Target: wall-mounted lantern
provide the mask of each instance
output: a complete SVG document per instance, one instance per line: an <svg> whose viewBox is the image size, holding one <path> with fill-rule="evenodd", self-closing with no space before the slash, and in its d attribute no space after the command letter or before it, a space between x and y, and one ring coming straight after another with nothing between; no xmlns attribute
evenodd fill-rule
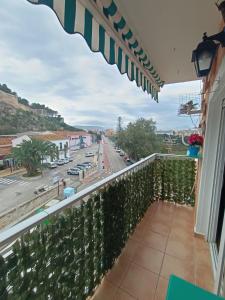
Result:
<svg viewBox="0 0 225 300"><path fill-rule="evenodd" d="M225 26L222 31L217 34L208 37L206 33L204 33L202 42L198 44L197 48L192 52L192 62L194 62L196 71L197 77L203 77L208 75L211 69L214 57L215 57L217 50L219 46L225 47ZM225 19L225 1L223 1L219 4L217 4L218 9L220 10L224 19Z"/></svg>

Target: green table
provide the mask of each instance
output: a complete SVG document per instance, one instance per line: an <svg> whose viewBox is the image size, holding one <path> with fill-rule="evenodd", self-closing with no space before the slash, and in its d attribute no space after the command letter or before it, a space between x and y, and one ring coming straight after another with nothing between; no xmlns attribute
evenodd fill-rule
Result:
<svg viewBox="0 0 225 300"><path fill-rule="evenodd" d="M168 286L167 295L166 300L215 300L224 299L199 287L173 275L171 275L170 278Z"/></svg>

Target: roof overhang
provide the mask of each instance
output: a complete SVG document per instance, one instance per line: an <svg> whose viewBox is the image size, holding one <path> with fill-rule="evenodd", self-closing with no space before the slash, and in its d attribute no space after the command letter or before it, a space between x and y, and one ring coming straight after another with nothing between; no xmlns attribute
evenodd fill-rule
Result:
<svg viewBox="0 0 225 300"><path fill-rule="evenodd" d="M101 52L109 64L116 64L121 74L126 73L129 79L136 82L137 86L141 86L143 90L148 92L156 101L158 98L158 92L164 83L171 83L189 81L197 79L191 60L192 49L195 49L205 31L212 35L218 31L221 18L220 12L217 9L213 0L172 0L168 1L162 0L90 0L27 0L35 4L43 4L47 5L54 10L60 22L65 30L69 33L80 33L85 39L91 50L95 52Z"/></svg>
<svg viewBox="0 0 225 300"><path fill-rule="evenodd" d="M143 47L148 54L152 62L160 76L166 83L173 83L189 81L197 79L194 67L191 61L192 52L201 40L204 32L206 32L210 35L218 32L222 17L215 4L216 0L172 0L168 1L162 0L114 0L121 14L125 16L134 33L140 41Z"/></svg>

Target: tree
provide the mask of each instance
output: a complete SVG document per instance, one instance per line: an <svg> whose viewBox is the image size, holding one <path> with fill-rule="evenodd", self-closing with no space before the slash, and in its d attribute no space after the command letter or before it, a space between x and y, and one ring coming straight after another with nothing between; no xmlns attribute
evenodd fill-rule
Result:
<svg viewBox="0 0 225 300"><path fill-rule="evenodd" d="M155 132L156 130L156 123L151 119L147 120L143 118L141 118L136 121L128 124L127 128L123 130L117 134L117 142L118 146L122 148L129 156L131 159L138 160L147 156L159 150L159 145L157 136Z"/></svg>
<svg viewBox="0 0 225 300"><path fill-rule="evenodd" d="M24 167L25 167L27 172L27 176L33 176L37 174L38 174L38 169L41 169L42 163L45 157L47 156L56 157L57 155L56 145L52 143L47 141L43 141L35 139L32 139L28 141L25 141L21 144L18 146L13 148L12 153L12 155L16 160L19 163Z"/></svg>
<svg viewBox="0 0 225 300"><path fill-rule="evenodd" d="M26 106L29 106L29 101L27 99L18 97L18 101L21 105L22 104Z"/></svg>

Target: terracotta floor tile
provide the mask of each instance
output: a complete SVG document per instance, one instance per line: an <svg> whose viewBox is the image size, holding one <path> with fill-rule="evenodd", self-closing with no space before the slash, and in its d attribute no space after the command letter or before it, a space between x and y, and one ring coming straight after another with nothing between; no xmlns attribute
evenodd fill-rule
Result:
<svg viewBox="0 0 225 300"><path fill-rule="evenodd" d="M164 259L161 272L160 275L161 276L168 279L169 278L171 274L177 275L177 276L182 278L188 281L193 282L195 281L194 276L194 266L193 262L189 261L182 260L172 256L166 254L164 258Z"/></svg>
<svg viewBox="0 0 225 300"><path fill-rule="evenodd" d="M208 250L209 246L208 248L208 244L203 238L197 237L195 237L194 240L194 245L195 249L201 249Z"/></svg>
<svg viewBox="0 0 225 300"><path fill-rule="evenodd" d="M165 202L160 202L158 206L156 211L159 212L157 211L166 212L168 214L173 214L176 208L174 204L173 203Z"/></svg>
<svg viewBox="0 0 225 300"><path fill-rule="evenodd" d="M193 241L187 241L189 240L184 241L180 239L176 238L175 239L171 238L168 241L166 249L166 253L172 256L174 256L180 259L190 261L194 260L194 252Z"/></svg>
<svg viewBox="0 0 225 300"><path fill-rule="evenodd" d="M147 211L144 217L138 225L132 236L126 244L118 261L97 290L94 296L94 300L159 300L164 300L166 294L168 279L171 274L174 274L205 289L212 291L214 282L211 266L211 262L208 244L203 240L195 236L193 231L194 221L193 223L194 209L171 204L164 202L155 202ZM160 277L157 276L160 272Z"/></svg>
<svg viewBox="0 0 225 300"><path fill-rule="evenodd" d="M115 263L112 269L107 273L105 278L110 281L114 285L119 287L128 269L131 262L131 261L126 258L123 256L121 256Z"/></svg>
<svg viewBox="0 0 225 300"><path fill-rule="evenodd" d="M146 224L147 221L145 217L142 218L144 219L140 220L142 221L138 223L136 227L136 229L140 229L141 230L145 228Z"/></svg>
<svg viewBox="0 0 225 300"><path fill-rule="evenodd" d="M115 295L114 299L117 300L133 300L137 299L130 295L126 292L121 289L118 289Z"/></svg>
<svg viewBox="0 0 225 300"><path fill-rule="evenodd" d="M199 265L196 265L196 285L200 286L200 287L212 292L213 292L214 286L214 282L213 275L211 267Z"/></svg>
<svg viewBox="0 0 225 300"><path fill-rule="evenodd" d="M131 295L139 300L153 300L154 298L156 288L157 284L157 280L158 276L155 274L132 263L121 285L121 288L126 291Z"/></svg>
<svg viewBox="0 0 225 300"><path fill-rule="evenodd" d="M165 213L157 213L153 216L152 221L153 222L160 222L165 225L171 227L172 225L173 216L171 216Z"/></svg>
<svg viewBox="0 0 225 300"><path fill-rule="evenodd" d="M193 221L194 215L194 210L193 208L189 208L184 206L179 206L181 207L176 207L175 210L175 215L178 217L183 219L187 221Z"/></svg>
<svg viewBox="0 0 225 300"><path fill-rule="evenodd" d="M162 264L164 253L161 252L152 248L151 248L144 246L140 246L136 251L135 256L134 254L133 262L144 268L145 268L155 273L159 274Z"/></svg>
<svg viewBox="0 0 225 300"><path fill-rule="evenodd" d="M136 228L134 232L131 236L130 238L133 240L137 241L138 242L142 242L143 240L144 232L145 232L144 228Z"/></svg>
<svg viewBox="0 0 225 300"><path fill-rule="evenodd" d="M130 260L133 260L133 258L137 249L140 245L140 243L135 240L134 240L130 238L127 242L124 249L123 250L121 256L126 258Z"/></svg>
<svg viewBox="0 0 225 300"><path fill-rule="evenodd" d="M176 227L181 227L186 230L188 231L192 231L193 232L194 221L192 220L187 220L179 217L177 218L174 217L172 225L172 227L178 226Z"/></svg>
<svg viewBox="0 0 225 300"><path fill-rule="evenodd" d="M159 278L158 282L155 296L155 300L165 300L166 298L168 284L168 280L164 278L160 277Z"/></svg>
<svg viewBox="0 0 225 300"><path fill-rule="evenodd" d="M145 234L143 238L143 243L157 250L163 251L164 252L166 247L167 241L167 236L163 235L160 234L152 231L149 228L145 230Z"/></svg>
<svg viewBox="0 0 225 300"><path fill-rule="evenodd" d="M179 226L176 226L172 227L170 234L169 239L177 239L183 241L190 241L193 245L194 237L194 232L192 231L187 230L184 228Z"/></svg>
<svg viewBox="0 0 225 300"><path fill-rule="evenodd" d="M195 263L199 265L210 267L211 267L211 261L209 249L195 249Z"/></svg>
<svg viewBox="0 0 225 300"><path fill-rule="evenodd" d="M148 227L151 231L167 236L169 235L170 231L170 227L169 227L165 224L159 221L155 220L151 222Z"/></svg>
<svg viewBox="0 0 225 300"><path fill-rule="evenodd" d="M92 296L92 300L113 300L115 299L115 295L117 290L117 288L108 281L105 279L104 278L101 284L96 291L93 297Z"/></svg>

